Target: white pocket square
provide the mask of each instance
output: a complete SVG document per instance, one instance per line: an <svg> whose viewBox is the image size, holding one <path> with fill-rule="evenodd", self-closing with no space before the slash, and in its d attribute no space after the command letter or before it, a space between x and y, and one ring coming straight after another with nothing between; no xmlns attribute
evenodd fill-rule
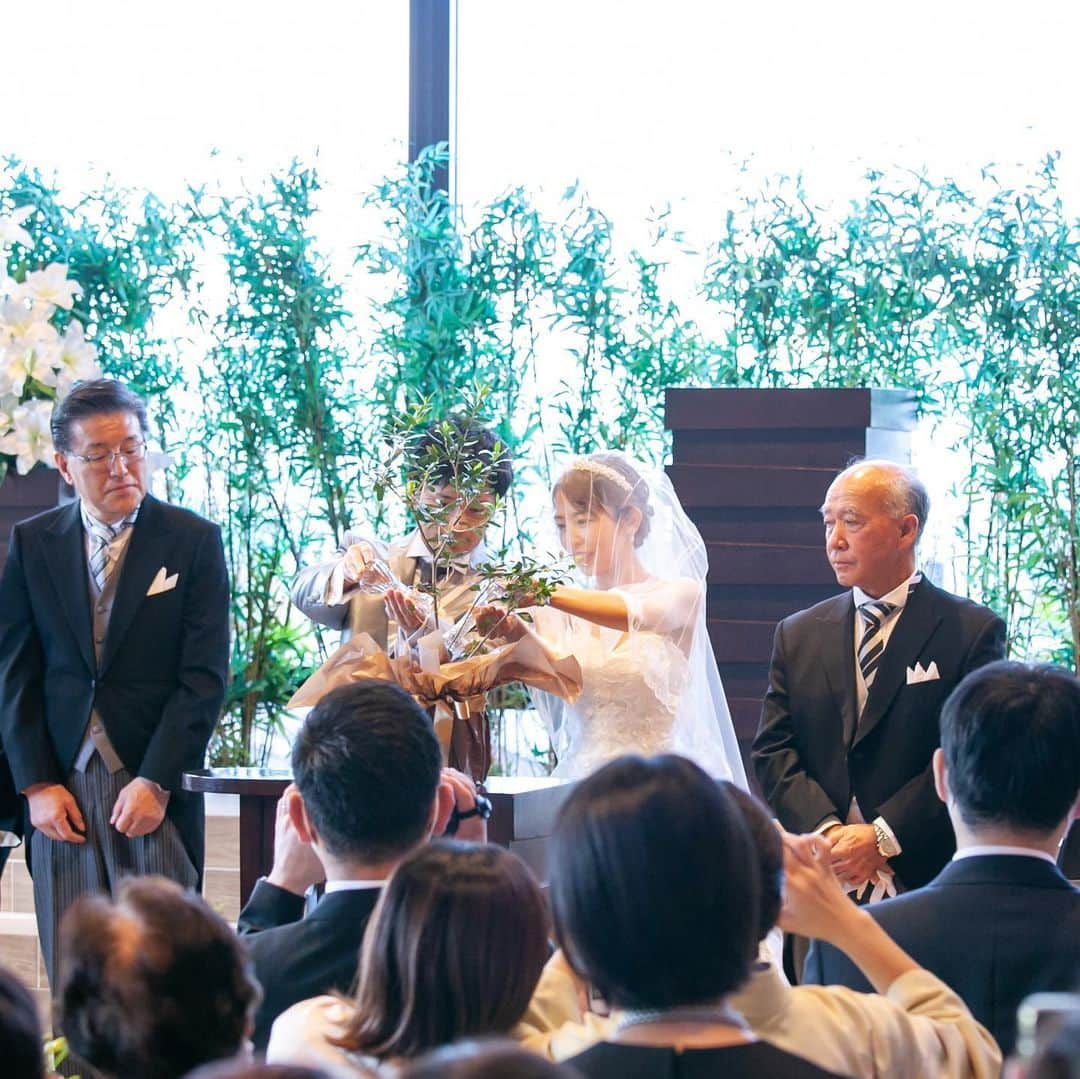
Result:
<svg viewBox="0 0 1080 1079"><path fill-rule="evenodd" d="M150 585L146 595L151 596L166 592L174 589L177 585L179 576L178 572L168 577L166 567L162 566L158 571Z"/></svg>
<svg viewBox="0 0 1080 1079"><path fill-rule="evenodd" d="M927 667L923 668L921 664L917 662L914 667L907 668L906 673L906 684L913 684L937 680L941 678L935 661L931 661Z"/></svg>

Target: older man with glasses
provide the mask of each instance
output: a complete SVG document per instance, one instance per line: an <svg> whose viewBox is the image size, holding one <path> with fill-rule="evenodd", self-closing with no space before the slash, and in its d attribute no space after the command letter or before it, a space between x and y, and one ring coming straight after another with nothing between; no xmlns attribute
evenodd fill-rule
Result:
<svg viewBox="0 0 1080 1079"><path fill-rule="evenodd" d="M0 730L16 788L26 799L31 830L28 852L41 945L50 981L55 982L56 930L64 911L80 893L111 890L122 876L154 873L194 887L202 874L203 822L201 799L179 789L183 770L202 766L207 743L223 701L228 668L228 582L218 526L148 494L147 425L144 401L118 382L102 379L79 384L53 411L52 426L57 466L79 500L16 525L0 585Z"/></svg>

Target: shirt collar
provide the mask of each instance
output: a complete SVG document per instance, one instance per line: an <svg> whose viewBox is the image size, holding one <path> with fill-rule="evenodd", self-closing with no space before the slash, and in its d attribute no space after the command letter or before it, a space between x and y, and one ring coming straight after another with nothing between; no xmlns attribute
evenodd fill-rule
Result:
<svg viewBox="0 0 1080 1079"><path fill-rule="evenodd" d="M326 882L324 889L324 894L330 894L334 892L342 892L352 890L382 889L386 884L386 880L365 880L341 879Z"/></svg>
<svg viewBox="0 0 1080 1079"><path fill-rule="evenodd" d="M474 569L488 558L486 546L482 542L468 554L452 559L450 564L454 569L462 572ZM431 562L430 553L418 529L412 535L405 553L407 558Z"/></svg>
<svg viewBox="0 0 1080 1079"><path fill-rule="evenodd" d="M1014 845L1001 845L985 844L968 846L957 850L953 857L953 861L982 856L1007 856L1040 858L1057 867L1057 861L1045 851L1029 847Z"/></svg>
<svg viewBox="0 0 1080 1079"><path fill-rule="evenodd" d="M903 581L887 594L881 597L871 597L856 585L852 588L853 599L856 607L876 600L890 603L898 610L902 610L905 606L912 588L922 580L922 572L918 569L911 576Z"/></svg>
<svg viewBox="0 0 1080 1079"><path fill-rule="evenodd" d="M138 515L140 507L136 507L133 511L116 523L109 525L95 517L87 508L85 502L80 500L80 513L84 530L91 533L105 528L111 529L115 534L115 538L119 537L129 528L133 526Z"/></svg>

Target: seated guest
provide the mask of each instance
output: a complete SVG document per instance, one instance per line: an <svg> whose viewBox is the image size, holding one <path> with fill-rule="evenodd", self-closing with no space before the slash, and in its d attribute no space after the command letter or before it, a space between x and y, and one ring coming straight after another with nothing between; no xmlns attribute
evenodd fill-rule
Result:
<svg viewBox="0 0 1080 1079"><path fill-rule="evenodd" d="M44 1079L43 1037L37 1008L31 995L11 970L0 966L0 1061L4 1062L3 1074L9 1079Z"/></svg>
<svg viewBox="0 0 1080 1079"><path fill-rule="evenodd" d="M883 931L846 899L821 849L822 858L791 862L791 902L785 916L788 927L797 931L809 911L822 921L821 933L842 941L860 967L874 973L886 995L876 996L837 987L790 987L769 956L766 940L780 916L784 887L784 851L780 834L761 802L730 784L727 791L741 811L755 845L762 882L758 926L761 948L748 980L728 998L730 1005L746 1020L754 1034L777 1047L802 1056L831 1071L851 1076L919 1079L923 1076L990 1078L998 1076L1002 1057L990 1034L975 1021L963 1003L938 978L918 968L889 941ZM526 1017L515 1032L527 1046L562 1059L610 1035L614 1021L579 1012L580 993L559 954L546 967Z"/></svg>
<svg viewBox="0 0 1080 1079"><path fill-rule="evenodd" d="M607 1038L569 1061L586 1077L662 1075L808 1077L833 1074L802 1058L758 1040L730 1003L730 995L746 980L757 951L761 884L756 851L742 815L729 793L689 760L668 755L648 759L624 756L582 781L564 803L550 842L551 896L557 937L570 965L615 1010L615 1024Z"/></svg>
<svg viewBox="0 0 1080 1079"><path fill-rule="evenodd" d="M508 1033L524 1012L548 954L546 905L536 881L518 857L501 848L440 840L423 847L402 861L385 887L365 933L355 1000L325 995L293 1006L274 1023L267 1051L269 1062L372 1068L417 1056L458 1039Z"/></svg>
<svg viewBox="0 0 1080 1079"><path fill-rule="evenodd" d="M293 745L292 759L294 782L279 803L274 863L268 877L258 883L239 917L238 931L244 934L264 996L257 1012L254 1045L264 1049L273 1019L296 1002L335 990L348 991L355 981L360 944L382 884L400 859L433 833L442 834L454 810L466 813L475 808L475 786L463 775L447 770L440 781L440 749L429 719L408 693L389 683L365 679L327 694L309 713ZM461 839L486 840L486 821L474 816L461 823ZM304 894L310 884L326 879L326 894L305 918Z"/></svg>
<svg viewBox="0 0 1080 1079"><path fill-rule="evenodd" d="M1027 1059L1013 1058L1008 1062L1005 1072L1006 1079L1080 1079L1080 1012L1075 1012L1063 1019L1060 1025L1047 1039L1045 1044L1037 1048Z"/></svg>
<svg viewBox="0 0 1080 1079"><path fill-rule="evenodd" d="M493 1039L489 1041L460 1042L429 1053L401 1068L397 1079L573 1079L579 1074L567 1065L559 1065L523 1048L510 1040Z"/></svg>
<svg viewBox="0 0 1080 1079"><path fill-rule="evenodd" d="M1054 863L1057 850L1075 815L1080 794L1080 680L1063 670L1000 661L967 675L949 698L941 713L941 747L934 755L935 786L955 829L958 851L950 864L929 885L873 907L869 913L915 959L955 989L1008 1055L1015 1042L1017 1006L1030 992L1071 988L1080 964L1080 891L1068 882ZM807 981L867 989L867 979L831 944L814 944L806 962Z"/></svg>
<svg viewBox="0 0 1080 1079"><path fill-rule="evenodd" d="M245 1048L258 991L241 946L228 924L199 896L160 876L123 879L114 899L101 895L81 895L64 914L60 937L60 974L57 998L58 1025L72 1051L104 1075L116 1079L177 1079L203 1063L237 1055Z"/></svg>
<svg viewBox="0 0 1080 1079"><path fill-rule="evenodd" d="M233 1061L203 1066L189 1074L185 1079L334 1079L338 1073L298 1066L280 1065L273 1065L248 1061ZM357 1073L354 1070L350 1075L354 1077Z"/></svg>

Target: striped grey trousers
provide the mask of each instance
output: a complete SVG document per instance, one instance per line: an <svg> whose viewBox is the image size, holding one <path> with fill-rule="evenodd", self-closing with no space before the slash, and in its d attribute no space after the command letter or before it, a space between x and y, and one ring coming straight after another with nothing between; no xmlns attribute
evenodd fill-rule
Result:
<svg viewBox="0 0 1080 1079"><path fill-rule="evenodd" d="M124 767L111 775L96 751L83 772L73 770L65 782L84 816L86 843L78 844L53 840L34 830L31 841L31 863L35 909L40 944L50 984L55 993L58 986L59 957L57 944L60 920L71 903L83 893L111 892L122 877L154 874L165 875L187 888L194 888L198 877L174 823L167 817L151 835L130 839L118 833L108 821L120 790L133 778Z"/></svg>

